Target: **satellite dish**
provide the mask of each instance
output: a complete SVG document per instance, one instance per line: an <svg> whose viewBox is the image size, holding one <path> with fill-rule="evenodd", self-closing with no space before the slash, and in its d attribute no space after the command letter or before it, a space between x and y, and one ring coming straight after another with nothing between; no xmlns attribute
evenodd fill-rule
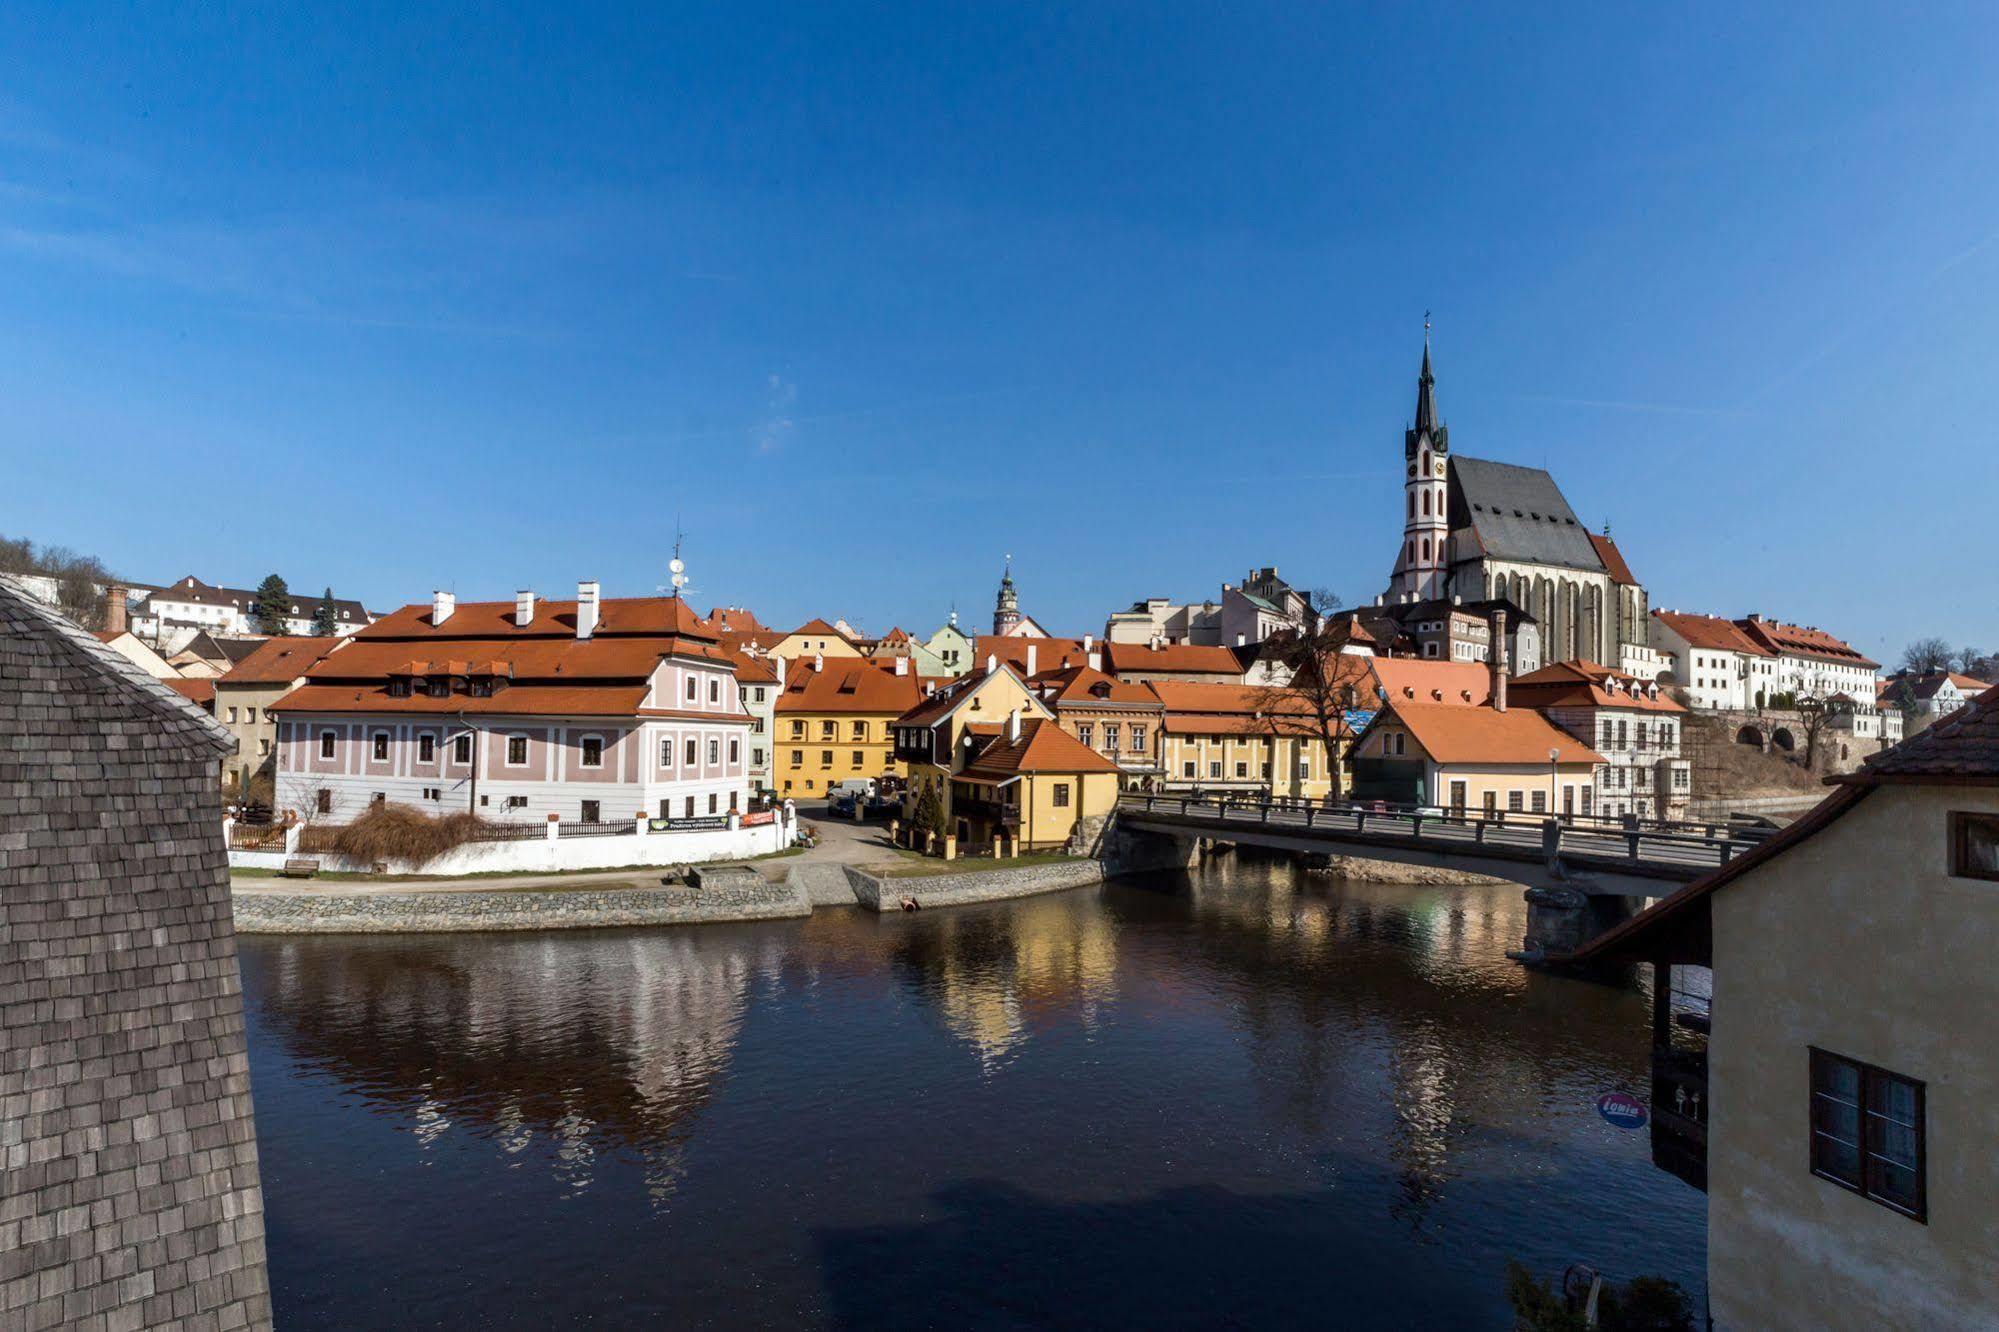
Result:
<svg viewBox="0 0 1999 1332"><path fill-rule="evenodd" d="M676 557L669 561L669 569L672 574L679 575L684 573L685 567L683 561Z"/></svg>
<svg viewBox="0 0 1999 1332"><path fill-rule="evenodd" d="M687 579L683 573L675 572L672 576L671 581L672 585L677 589L685 586Z"/></svg>

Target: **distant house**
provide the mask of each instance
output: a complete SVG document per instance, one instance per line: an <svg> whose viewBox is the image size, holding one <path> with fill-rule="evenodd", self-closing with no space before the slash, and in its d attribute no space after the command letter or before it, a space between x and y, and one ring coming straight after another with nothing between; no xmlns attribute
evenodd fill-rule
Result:
<svg viewBox="0 0 1999 1332"><path fill-rule="evenodd" d="M153 592L130 608L130 627L142 637L175 651L199 630L223 637L249 637L263 632L254 619L256 591L207 584L192 576L187 576ZM321 597L291 595L286 604L286 619L280 627L287 634L302 636L314 634ZM375 619L358 601L335 599L332 604L336 635L357 633Z"/></svg>
<svg viewBox="0 0 1999 1332"><path fill-rule="evenodd" d="M1667 695L1655 681L1643 681L1593 662L1568 660L1512 679L1509 696L1512 706L1537 709L1551 722L1595 749L1606 761L1595 771L1594 793L1584 810L1604 817L1685 818L1691 798L1691 765L1681 752L1681 732L1687 709Z"/></svg>
<svg viewBox="0 0 1999 1332"><path fill-rule="evenodd" d="M960 675L972 669L975 661L973 636L967 634L959 627L957 613L953 611L946 622L925 641L924 646L941 665L941 675Z"/></svg>
<svg viewBox="0 0 1999 1332"><path fill-rule="evenodd" d="M1146 685L1117 680L1090 665L1070 666L1032 676L1027 683L1040 701L1051 710L1059 726L1084 746L1100 753L1117 766L1128 789L1154 789L1162 773L1161 765L1164 706L1155 692Z"/></svg>
<svg viewBox="0 0 1999 1332"><path fill-rule="evenodd" d="M350 637L285 636L251 641L255 650L234 664L227 673L206 681L216 717L237 741L236 753L224 763L224 790L233 798L244 798L256 777L275 779L278 726L269 709L288 692L304 682L307 672L335 649L349 643Z"/></svg>
<svg viewBox="0 0 1999 1332"><path fill-rule="evenodd" d="M1111 643L1104 647L1104 668L1119 679L1131 682L1169 681L1226 684L1243 684L1247 668L1232 649L1223 646Z"/></svg>
<svg viewBox="0 0 1999 1332"><path fill-rule="evenodd" d="M937 678L955 673L940 656L925 643L918 641L899 627L892 627L890 631L877 640L867 654L874 659L906 658L911 662L912 668L919 676Z"/></svg>
<svg viewBox="0 0 1999 1332"><path fill-rule="evenodd" d="M814 618L783 636L770 648L769 655L793 661L816 656L830 658L858 658L863 656L861 649L849 636L834 625L820 618Z"/></svg>
<svg viewBox="0 0 1999 1332"><path fill-rule="evenodd" d="M1999 1022L1999 700L1992 691L1841 779L1827 800L1770 841L1587 944L1571 961L1652 964L1654 1005L1651 1107L1654 1160L1708 1193L1708 1294L1716 1327L1991 1328L1999 1300ZM1682 1004L1673 995L1700 992L1702 968L1711 969L1711 1006Z"/></svg>
<svg viewBox="0 0 1999 1332"><path fill-rule="evenodd" d="M1877 702L1882 710L1897 710L1919 726L1926 726L1936 719L1949 714L1992 687L1991 683L1949 671L1917 672L1900 671L1882 678L1877 689Z"/></svg>
<svg viewBox="0 0 1999 1332"><path fill-rule="evenodd" d="M822 798L841 782L875 780L901 774L894 755L890 731L895 719L916 704L929 683L916 676L905 657L878 662L853 656L828 656L812 653L801 660L785 662L784 689L775 699L772 780L780 795L802 800Z"/></svg>
<svg viewBox="0 0 1999 1332"><path fill-rule="evenodd" d="M1340 765L1349 732L1343 718L1334 723L1335 754L1328 756L1320 722L1307 698L1289 689L1231 683L1160 679L1138 687L1149 690L1161 703L1160 788L1170 792L1234 793L1315 801L1338 793L1343 783Z"/></svg>

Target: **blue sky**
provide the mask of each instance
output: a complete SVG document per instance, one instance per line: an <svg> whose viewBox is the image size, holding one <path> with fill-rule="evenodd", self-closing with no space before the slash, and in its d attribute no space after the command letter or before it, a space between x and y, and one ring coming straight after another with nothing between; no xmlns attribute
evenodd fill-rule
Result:
<svg viewBox="0 0 1999 1332"><path fill-rule="evenodd" d="M1141 595L1204 596L1258 564L1357 601L1382 590L1399 530L1400 455L1426 310L1434 311L1440 405L1460 453L1550 467L1585 522L1608 522L1659 606L1781 616L1831 628L1887 661L1918 633L1999 646L1999 602L1982 576L1998 494L1999 88L1986 76L1995 10L1779 8L1695 12L1280 6L467 7L125 9L16 5L0 37L0 450L9 477L0 530L96 553L128 577L253 583L269 570L388 609L448 586L464 600L601 578L609 595L651 593L682 524L698 603L746 603L775 624L842 615L873 630L987 617L1002 556L1013 553L1025 608L1057 631L1081 633Z"/></svg>

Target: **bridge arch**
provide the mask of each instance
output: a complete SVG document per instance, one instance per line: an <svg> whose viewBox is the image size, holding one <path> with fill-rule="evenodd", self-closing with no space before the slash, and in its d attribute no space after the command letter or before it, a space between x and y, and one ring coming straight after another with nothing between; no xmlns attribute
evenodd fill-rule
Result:
<svg viewBox="0 0 1999 1332"><path fill-rule="evenodd" d="M1794 734L1788 727L1778 726L1772 732L1770 738L1771 744L1776 748L1788 753L1796 750L1796 738Z"/></svg>
<svg viewBox="0 0 1999 1332"><path fill-rule="evenodd" d="M1739 728L1735 737L1736 743L1755 747L1767 752L1769 745L1769 738L1760 726L1750 723Z"/></svg>

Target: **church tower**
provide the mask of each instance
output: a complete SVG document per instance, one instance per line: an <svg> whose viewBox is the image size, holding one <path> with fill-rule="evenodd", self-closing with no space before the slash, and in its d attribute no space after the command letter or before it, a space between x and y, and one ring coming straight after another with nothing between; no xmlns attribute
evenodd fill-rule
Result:
<svg viewBox="0 0 1999 1332"><path fill-rule="evenodd" d="M1021 620L1015 586L1011 576L1009 555L996 601L992 631L995 636L1010 636Z"/></svg>
<svg viewBox="0 0 1999 1332"><path fill-rule="evenodd" d="M1448 430L1437 418L1430 353L1429 324L1426 318L1425 339L1414 425L1405 432L1405 530L1392 581L1394 591L1428 599L1446 596L1448 523L1447 511Z"/></svg>

